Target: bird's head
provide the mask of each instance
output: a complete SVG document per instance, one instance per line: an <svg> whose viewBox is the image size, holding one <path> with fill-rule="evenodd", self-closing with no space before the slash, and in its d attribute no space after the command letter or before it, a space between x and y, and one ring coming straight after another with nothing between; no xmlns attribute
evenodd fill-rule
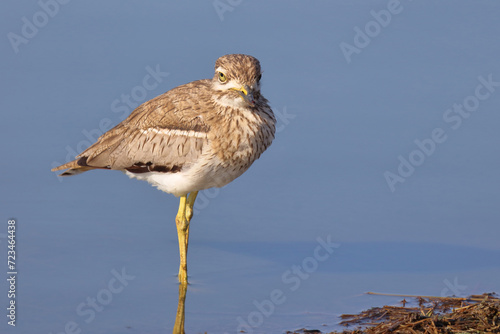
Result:
<svg viewBox="0 0 500 334"><path fill-rule="evenodd" d="M259 61L252 56L240 54L231 54L220 57L216 62L215 67L215 74L212 80L212 85L213 89L221 93L225 104L242 107L254 107L258 102L260 98L260 80L262 75Z"/></svg>

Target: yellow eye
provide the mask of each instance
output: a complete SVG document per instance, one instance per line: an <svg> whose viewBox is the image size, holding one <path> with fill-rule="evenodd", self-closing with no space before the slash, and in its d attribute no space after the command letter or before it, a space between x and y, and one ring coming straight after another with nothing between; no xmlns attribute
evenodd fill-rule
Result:
<svg viewBox="0 0 500 334"><path fill-rule="evenodd" d="M223 83L227 81L227 78L224 73L220 72L219 73L219 80L222 84Z"/></svg>

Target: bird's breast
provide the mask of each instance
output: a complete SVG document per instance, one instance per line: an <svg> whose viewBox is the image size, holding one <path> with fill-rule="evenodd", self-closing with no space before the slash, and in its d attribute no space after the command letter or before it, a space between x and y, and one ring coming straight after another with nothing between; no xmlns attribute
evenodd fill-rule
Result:
<svg viewBox="0 0 500 334"><path fill-rule="evenodd" d="M213 135L211 143L212 152L216 152L218 159L223 163L233 166L239 166L246 169L268 148L274 138L275 126L275 120L269 107L267 114L258 109L254 110L248 109L238 109L226 114L227 116L220 120L220 123Z"/></svg>

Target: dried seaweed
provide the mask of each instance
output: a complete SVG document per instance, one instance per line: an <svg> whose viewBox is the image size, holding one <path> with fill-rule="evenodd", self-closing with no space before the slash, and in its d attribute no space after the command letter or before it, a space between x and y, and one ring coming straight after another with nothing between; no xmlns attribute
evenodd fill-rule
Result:
<svg viewBox="0 0 500 334"><path fill-rule="evenodd" d="M329 333L358 334L364 333L371 334L393 333L430 334L500 333L500 300L490 293L480 295L476 295L465 298L443 297L416 297L416 306L406 307L407 302L406 298L402 300L402 306L391 306L375 307L357 314L345 314L341 316L342 320L340 324L347 327L356 325L356 329ZM292 333L308 333L301 330Z"/></svg>

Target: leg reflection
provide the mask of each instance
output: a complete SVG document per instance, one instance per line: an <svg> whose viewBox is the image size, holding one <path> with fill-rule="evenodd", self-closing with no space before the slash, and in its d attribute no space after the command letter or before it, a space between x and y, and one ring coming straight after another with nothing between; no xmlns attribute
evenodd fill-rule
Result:
<svg viewBox="0 0 500 334"><path fill-rule="evenodd" d="M187 282L182 282L182 280L179 284L179 297L175 323L173 331L173 334L185 334L184 330L185 316L185 302L187 290Z"/></svg>

